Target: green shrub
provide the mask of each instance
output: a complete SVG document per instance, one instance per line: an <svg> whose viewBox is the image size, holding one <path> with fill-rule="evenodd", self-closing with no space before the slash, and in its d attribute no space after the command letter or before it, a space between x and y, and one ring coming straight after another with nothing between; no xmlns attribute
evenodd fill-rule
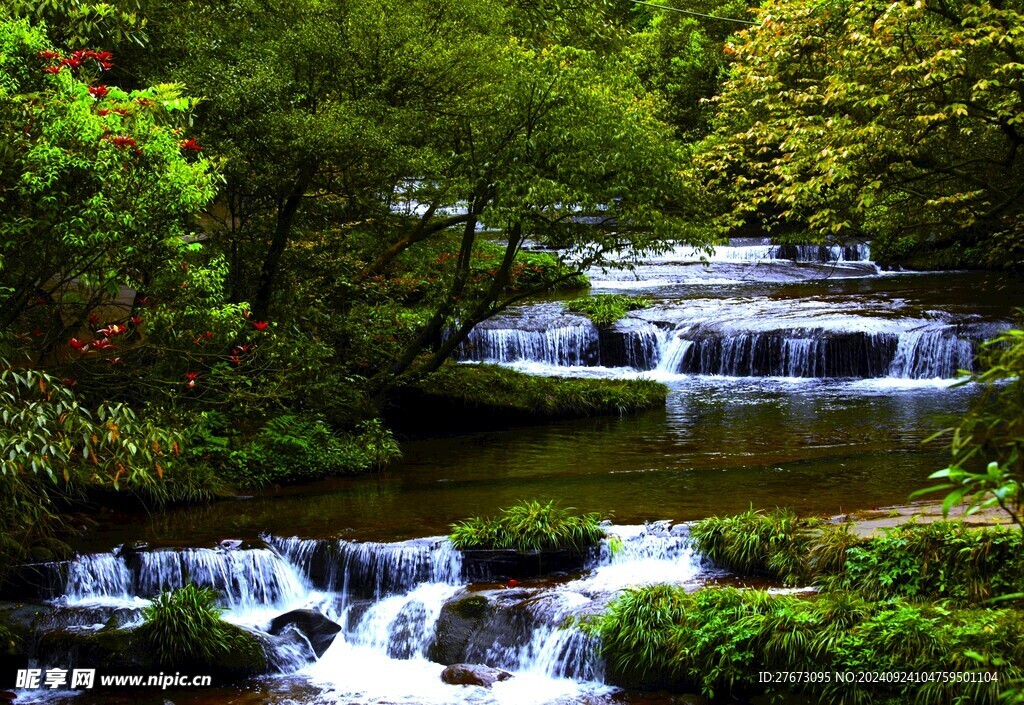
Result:
<svg viewBox="0 0 1024 705"><path fill-rule="evenodd" d="M1020 677L1024 663L1024 645L1018 634L1024 626L1024 612L1016 610L954 609L895 600L871 602L849 593L835 593L809 598L730 588L710 588L689 594L680 586L656 585L623 591L602 616L582 626L601 638L613 682L629 687L685 689L697 688L706 695L805 692L827 703L909 702L922 703L995 703L1008 679ZM840 683L834 675L840 672L970 672L998 670L999 683ZM759 671L782 671L829 674L831 681L783 686L759 684ZM985 660L998 666L983 666Z"/></svg>
<svg viewBox="0 0 1024 705"><path fill-rule="evenodd" d="M1019 593L1024 589L1024 539L1019 531L996 528L980 529L953 522L902 526L888 530L885 534L858 543L847 550L844 570L828 579L827 584L835 588L856 590L869 597L878 598L893 596L929 599L949 599L960 603L984 601L997 596Z"/></svg>
<svg viewBox="0 0 1024 705"><path fill-rule="evenodd" d="M855 590L872 599L899 597L919 599L948 599L959 603L978 602L1024 590L1024 538L1018 530L972 528L960 523L909 524L887 530L884 534L867 538L855 537L846 525L836 525L817 519L798 519L790 510L778 509L768 512L751 510L735 516L712 517L695 524L690 533L698 550L717 564L743 574L772 576L790 585L816 583L830 590Z"/></svg>
<svg viewBox="0 0 1024 705"><path fill-rule="evenodd" d="M257 661L261 658L262 649L252 635L221 619L221 610L215 605L216 591L189 584L181 588L160 593L143 612L144 622L135 633L142 644L151 649L158 663L165 668L206 667L217 665L230 654L234 660L241 655Z"/></svg>
<svg viewBox="0 0 1024 705"><path fill-rule="evenodd" d="M475 517L453 525L450 538L457 549L511 549L523 551L570 549L580 550L585 547L595 545L606 535L600 525L601 519L596 513L573 514L573 508L561 508L553 501L542 503L535 500L520 502L507 509L503 509L498 517L486 518Z"/></svg>
<svg viewBox="0 0 1024 705"><path fill-rule="evenodd" d="M277 416L269 421L247 441L239 441L241 433L231 428L223 414L208 412L203 414L189 435L189 448L195 460L208 462L222 470L228 480L245 487L259 487L274 483L285 483L322 478L331 475L361 472L386 465L401 456L399 446L389 431L379 420L371 419L357 425L354 434L336 434L320 419L289 414Z"/></svg>
<svg viewBox="0 0 1024 705"><path fill-rule="evenodd" d="M566 309L570 311L584 314L600 327L608 327L623 318L631 311L646 309L651 306L650 298L611 294L601 294L593 296L575 299L566 303Z"/></svg>

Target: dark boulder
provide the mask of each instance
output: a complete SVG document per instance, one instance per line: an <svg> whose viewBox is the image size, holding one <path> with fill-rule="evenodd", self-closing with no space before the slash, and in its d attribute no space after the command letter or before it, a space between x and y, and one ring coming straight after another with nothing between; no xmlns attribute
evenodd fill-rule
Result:
<svg viewBox="0 0 1024 705"><path fill-rule="evenodd" d="M486 687L491 687L494 683L512 678L512 674L502 670L475 664L454 664L445 668L441 675L441 680L446 683L454 685L472 685Z"/></svg>
<svg viewBox="0 0 1024 705"><path fill-rule="evenodd" d="M321 657L325 653L341 630L341 626L329 619L318 611L311 609L297 609L274 618L271 622L268 632L272 635L279 636L288 629L293 629L305 636L317 657Z"/></svg>
<svg viewBox="0 0 1024 705"><path fill-rule="evenodd" d="M519 580L552 575L581 572L597 551L596 546L581 550L569 549L534 551L520 551L509 549L473 549L463 550L463 568L466 579L471 582L506 581L510 579Z"/></svg>

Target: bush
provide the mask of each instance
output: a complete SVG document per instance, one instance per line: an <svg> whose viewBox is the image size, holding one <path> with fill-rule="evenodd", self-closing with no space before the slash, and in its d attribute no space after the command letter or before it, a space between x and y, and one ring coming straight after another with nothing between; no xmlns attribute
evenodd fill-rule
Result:
<svg viewBox="0 0 1024 705"><path fill-rule="evenodd" d="M976 602L1024 590L1024 538L1018 530L971 528L961 523L909 524L887 530L883 535L866 538L855 537L846 525L835 525L819 519L798 519L790 510L782 509L766 512L751 510L735 516L712 517L695 524L691 531L696 548L716 563L740 573L775 577L790 585L815 582L830 590L855 590L873 599L900 597L919 599L947 599L961 603Z"/></svg>
<svg viewBox="0 0 1024 705"><path fill-rule="evenodd" d="M217 595L215 591L190 584L181 588L160 593L143 611L144 623L136 630L136 635L142 644L151 649L160 666L166 668L206 668L217 665L230 654L235 662L240 658L257 661L263 658L262 649L253 636L221 618L221 611L215 604Z"/></svg>
<svg viewBox="0 0 1024 705"><path fill-rule="evenodd" d="M196 462L208 462L219 468L228 480L245 487L260 487L275 483L285 483L322 478L331 475L363 472L386 465L401 456L399 446L389 431L379 420L371 419L357 425L354 434L336 434L320 419L289 414L277 416L269 421L247 441L239 441L240 433L230 428L226 417L219 413L205 412L189 434L189 448Z"/></svg>
<svg viewBox="0 0 1024 705"><path fill-rule="evenodd" d="M579 551L586 547L596 545L606 534L600 526L601 518L596 513L573 514L573 508L561 508L553 501L542 503L535 500L520 502L502 511L498 517L486 518L477 517L452 525L451 540L457 549L512 549L520 551L529 551L571 549Z"/></svg>
<svg viewBox="0 0 1024 705"><path fill-rule="evenodd" d="M1018 635L1024 624L1024 612L1016 610L955 609L910 603L899 599L872 602L845 592L809 598L769 594L765 591L710 588L689 594L680 586L656 585L623 591L602 616L582 626L601 638L612 681L628 687L698 689L706 695L805 692L825 702L973 703L998 703L1001 688L1024 673L1024 645ZM969 682L844 683L836 681L837 672L973 672L998 670L999 683ZM775 686L758 683L759 671L786 671L820 675L801 684ZM982 665L986 662L1002 664L997 668Z"/></svg>
<svg viewBox="0 0 1024 705"><path fill-rule="evenodd" d="M584 314L600 327L608 327L626 316L628 312L645 309L651 306L650 298L610 294L602 294L593 296L575 299L566 303L566 309L570 311Z"/></svg>

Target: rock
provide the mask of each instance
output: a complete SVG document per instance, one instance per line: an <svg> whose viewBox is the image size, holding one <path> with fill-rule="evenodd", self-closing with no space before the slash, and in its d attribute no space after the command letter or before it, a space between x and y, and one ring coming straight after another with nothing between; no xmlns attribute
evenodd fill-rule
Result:
<svg viewBox="0 0 1024 705"><path fill-rule="evenodd" d="M318 659L325 653L341 630L341 626L329 619L318 611L311 609L297 609L274 618L271 622L268 632L272 635L279 636L287 629L291 628L296 630L306 637Z"/></svg>
<svg viewBox="0 0 1024 705"><path fill-rule="evenodd" d="M491 550L485 549L470 549L462 551L465 577L471 582L506 581L510 579L520 580L558 574L581 572L590 558L598 551L598 547L589 547L582 550L565 549L522 552L510 549Z"/></svg>
<svg viewBox="0 0 1024 705"><path fill-rule="evenodd" d="M454 664L445 668L441 675L441 680L446 683L454 685L475 685L489 688L496 682L502 681L512 678L512 673L482 665L470 664Z"/></svg>

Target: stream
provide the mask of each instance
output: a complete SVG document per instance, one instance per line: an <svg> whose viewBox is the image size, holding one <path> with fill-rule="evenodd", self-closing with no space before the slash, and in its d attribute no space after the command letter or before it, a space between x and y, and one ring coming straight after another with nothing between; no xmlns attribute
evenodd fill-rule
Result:
<svg viewBox="0 0 1024 705"><path fill-rule="evenodd" d="M403 443L404 461L372 477L332 479L205 507L177 509L130 523L114 512L79 541L77 559L49 567L47 602L53 629L92 630L115 618L122 626L136 623L147 598L188 581L218 588L228 620L262 631L273 617L296 608L313 607L342 626L341 634L319 660L301 638L275 640L271 649L279 673L239 687L173 691L152 702L181 704L598 703L633 702L634 695L605 685L598 643L574 627L560 628L566 619L595 614L624 586L671 580L693 588L728 577L691 550L686 522L715 514L782 505L807 513L833 514L904 502L945 459L942 445L921 442L963 412L976 390L954 384L959 369L971 369L979 342L1008 327L1024 291L1007 278L991 273L949 272L924 274L880 271L866 246L778 248L762 240L735 240L704 262L686 248L647 258L632 271L591 271L592 292L643 294L653 302L605 331L565 309L557 295L521 307L480 325L458 353L463 363L496 362L534 374L657 379L670 387L666 408L632 416L558 422L540 426L414 438ZM452 521L493 512L523 498L557 499L569 506L610 516L622 550L604 544L580 573L514 586L470 582L462 558L443 537ZM507 669L515 676L488 689L441 683L441 653L452 659ZM485 599L487 614L466 643L445 643L446 608L471 595ZM24 691L18 701L114 704L145 700ZM39 666L70 667L64 654L38 654Z"/></svg>

